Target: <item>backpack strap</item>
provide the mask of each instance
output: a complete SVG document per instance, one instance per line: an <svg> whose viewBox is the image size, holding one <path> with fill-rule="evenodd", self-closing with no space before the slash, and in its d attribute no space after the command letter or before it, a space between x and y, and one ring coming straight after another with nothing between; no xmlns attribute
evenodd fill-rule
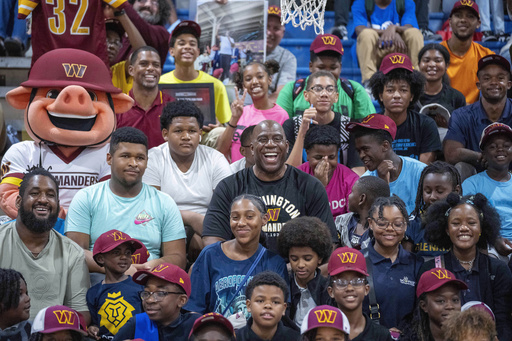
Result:
<svg viewBox="0 0 512 341"><path fill-rule="evenodd" d="M435 264L435 268L445 268L445 265L444 254L443 254L436 256L434 259Z"/></svg>
<svg viewBox="0 0 512 341"><path fill-rule="evenodd" d="M368 23L369 21L370 27L372 26L371 19L371 15L372 15L374 10L375 2L374 0L365 0L365 7Z"/></svg>
<svg viewBox="0 0 512 341"><path fill-rule="evenodd" d="M405 0L396 0L396 9L399 16L400 22L405 12Z"/></svg>
<svg viewBox="0 0 512 341"><path fill-rule="evenodd" d="M354 98L354 93L355 95L354 89L352 83L348 80L344 78L340 78L341 87L345 92L350 97L353 102Z"/></svg>
<svg viewBox="0 0 512 341"><path fill-rule="evenodd" d="M373 279L373 265L370 259L369 254L369 250L370 249L366 248L361 251L365 259L367 267L367 271L369 276L367 277L370 288L369 297L369 306L370 312L369 316L372 321L377 324L380 324L380 318L379 305L377 302L375 291L375 287Z"/></svg>
<svg viewBox="0 0 512 341"><path fill-rule="evenodd" d="M294 101L300 93L304 90L305 84L305 80L306 79L302 78L295 81L293 91L293 97L292 101Z"/></svg>

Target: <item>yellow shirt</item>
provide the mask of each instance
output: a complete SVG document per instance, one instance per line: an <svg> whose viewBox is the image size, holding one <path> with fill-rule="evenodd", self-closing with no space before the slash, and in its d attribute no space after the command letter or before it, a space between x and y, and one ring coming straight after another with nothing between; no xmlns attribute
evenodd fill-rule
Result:
<svg viewBox="0 0 512 341"><path fill-rule="evenodd" d="M452 53L448 46L447 41L444 41L440 44L447 48L450 54L450 62L447 73L451 81L451 86L461 92L466 98L466 103L471 104L475 102L479 99L479 91L476 85L477 79L478 61L482 58L490 54L494 54L494 52L478 43L472 42L471 46L464 56L460 57Z"/></svg>
<svg viewBox="0 0 512 341"><path fill-rule="evenodd" d="M111 66L112 78L112 82L114 86L122 90L123 93L128 94L132 88L133 84L133 77L129 76L127 79L126 76L125 67L126 61L122 61Z"/></svg>
<svg viewBox="0 0 512 341"><path fill-rule="evenodd" d="M229 121L231 117L231 113L230 106L225 87L223 83L217 79L199 70L199 76L195 79L191 81L184 81L177 79L174 75L174 70L161 76L159 83L162 84L189 83L214 83L215 113L217 120L221 123L225 123Z"/></svg>

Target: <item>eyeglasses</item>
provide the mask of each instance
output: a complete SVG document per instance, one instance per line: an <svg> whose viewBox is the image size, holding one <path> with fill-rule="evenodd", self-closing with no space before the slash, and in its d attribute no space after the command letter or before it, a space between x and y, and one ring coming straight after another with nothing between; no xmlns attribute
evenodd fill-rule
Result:
<svg viewBox="0 0 512 341"><path fill-rule="evenodd" d="M356 288L360 288L367 283L365 278L356 278L351 280L337 279L333 280L333 283L338 289L343 290L347 289L348 285L352 285L352 287Z"/></svg>
<svg viewBox="0 0 512 341"><path fill-rule="evenodd" d="M379 229L383 230L387 229L388 226L391 226L395 231L400 232L404 230L406 226L407 225L405 221L401 220L396 220L391 222L384 219L376 219L372 217L370 217L376 224Z"/></svg>
<svg viewBox="0 0 512 341"><path fill-rule="evenodd" d="M325 88L319 85L315 85L308 90L311 91L312 91L317 94L320 94L325 90L329 95L334 93L336 90L334 86L328 86Z"/></svg>
<svg viewBox="0 0 512 341"><path fill-rule="evenodd" d="M142 300L146 300L150 298L152 296L155 301L158 302L162 301L165 297L166 296L170 294L181 295L185 293L181 292L171 292L161 291L153 292L145 291L141 291L140 290L139 295Z"/></svg>

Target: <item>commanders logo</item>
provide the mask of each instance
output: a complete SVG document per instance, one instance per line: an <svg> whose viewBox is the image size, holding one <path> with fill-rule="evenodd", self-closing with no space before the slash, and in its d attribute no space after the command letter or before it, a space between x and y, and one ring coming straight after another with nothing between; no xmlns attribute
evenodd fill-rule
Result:
<svg viewBox="0 0 512 341"><path fill-rule="evenodd" d="M461 5L469 6L472 7L474 3L473 1L469 0L462 0L460 1Z"/></svg>
<svg viewBox="0 0 512 341"><path fill-rule="evenodd" d="M354 264L356 262L357 258L358 255L354 253L350 252L344 252L346 253L339 254L337 255L342 263L350 263Z"/></svg>
<svg viewBox="0 0 512 341"><path fill-rule="evenodd" d="M324 36L323 35L322 40L325 45L335 45L336 41L334 37L328 36Z"/></svg>
<svg viewBox="0 0 512 341"><path fill-rule="evenodd" d="M77 316L74 312L67 310L56 310L52 313L54 313L56 317L59 324L63 324L74 325Z"/></svg>
<svg viewBox="0 0 512 341"><path fill-rule="evenodd" d="M125 300L123 296L121 296L121 291L116 293L108 293L108 297L100 308L98 313L101 317L100 326L105 326L112 334L116 334L123 325L133 316L133 312L135 309L132 305Z"/></svg>
<svg viewBox="0 0 512 341"><path fill-rule="evenodd" d="M432 271L430 272L440 280L443 279L452 279L452 278L448 273L446 269L437 269L436 271Z"/></svg>
<svg viewBox="0 0 512 341"><path fill-rule="evenodd" d="M64 68L67 77L71 78L74 77L79 78L83 78L84 75L87 68L87 66L85 65L79 64L75 64L63 63L62 65Z"/></svg>
<svg viewBox="0 0 512 341"><path fill-rule="evenodd" d="M405 60L405 57L400 55L389 56L390 61L394 64L403 64Z"/></svg>
<svg viewBox="0 0 512 341"><path fill-rule="evenodd" d="M327 309L321 309L323 310L319 310L315 311L315 314L319 323L334 323L337 315L337 312L333 310Z"/></svg>

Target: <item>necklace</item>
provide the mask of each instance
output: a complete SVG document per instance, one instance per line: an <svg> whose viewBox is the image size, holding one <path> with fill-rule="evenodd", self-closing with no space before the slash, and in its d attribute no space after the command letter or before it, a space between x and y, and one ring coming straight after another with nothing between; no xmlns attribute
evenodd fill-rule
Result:
<svg viewBox="0 0 512 341"><path fill-rule="evenodd" d="M469 271L472 269L473 264L475 260L476 259L473 259L469 261L463 261L457 258L457 259L462 266L466 265L470 265L469 266L468 272Z"/></svg>

